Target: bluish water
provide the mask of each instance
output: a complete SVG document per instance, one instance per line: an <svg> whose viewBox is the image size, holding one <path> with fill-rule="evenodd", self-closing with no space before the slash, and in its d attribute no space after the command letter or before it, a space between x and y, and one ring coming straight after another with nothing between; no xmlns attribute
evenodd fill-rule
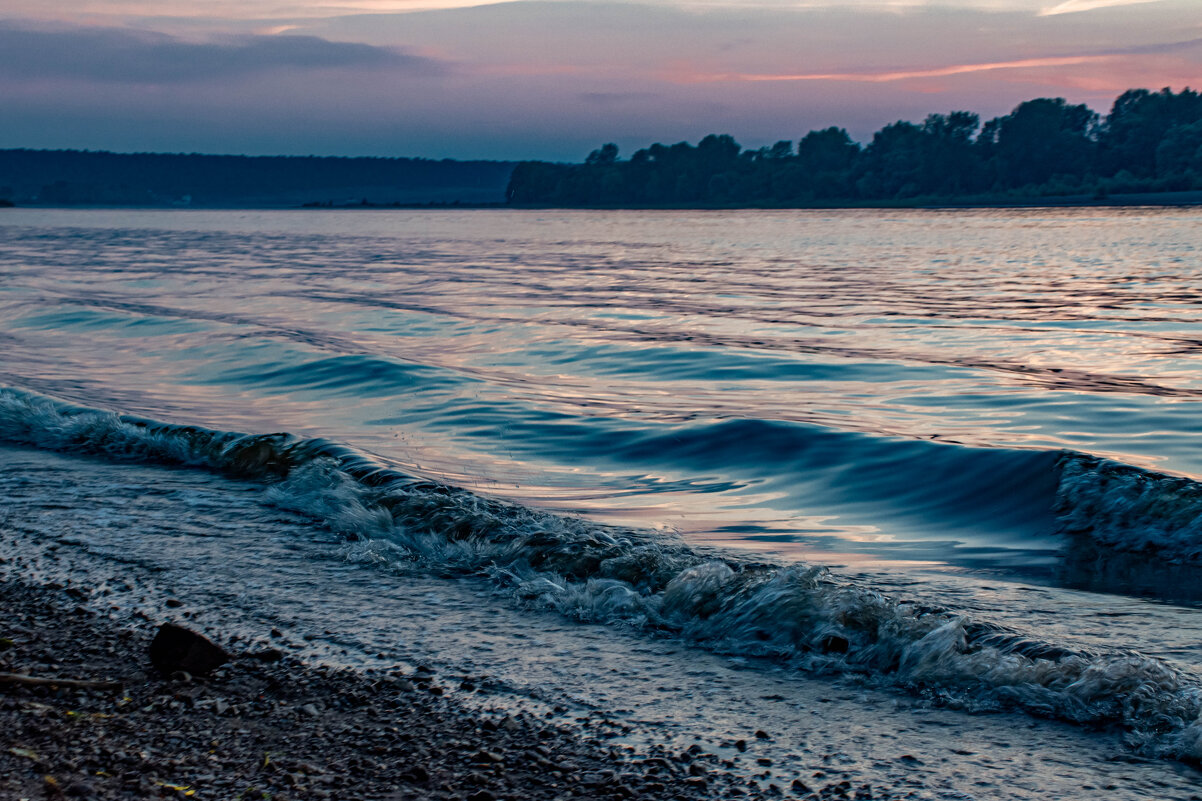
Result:
<svg viewBox="0 0 1202 801"><path fill-rule="evenodd" d="M9 443L3 530L48 537L28 510L63 507L62 494L29 477L83 470L30 455L41 449L84 459L95 486L119 486L128 469L198 467L213 473L212 493L250 486L269 521L287 512L290 542L298 525L349 547L313 557L307 582L345 557L377 565L382 588L402 569L451 586L482 581L494 603L627 627L809 676L856 676L880 691L971 711L1008 710L1115 729L1133 754L1202 759L1200 650L1202 581L1202 328L1202 212L1190 209L946 211L942 212L275 212L5 211L0 220L0 438ZM53 531L89 554L136 553L141 516L129 514L126 534ZM276 565L261 536L210 546L183 504L179 530L192 548L237 549ZM219 560L187 581L213 587L252 576ZM291 590L268 571L252 578L268 597L283 605ZM83 517L104 500L68 501ZM371 609L359 609L356 626L371 630Z"/></svg>

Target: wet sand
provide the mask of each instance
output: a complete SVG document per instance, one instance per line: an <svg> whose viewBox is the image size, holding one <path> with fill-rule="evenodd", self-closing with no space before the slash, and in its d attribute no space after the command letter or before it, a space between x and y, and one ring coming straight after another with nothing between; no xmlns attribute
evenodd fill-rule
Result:
<svg viewBox="0 0 1202 801"><path fill-rule="evenodd" d="M4 611L0 671L21 676L77 682L113 682L114 688L0 683L0 723L8 743L0 753L0 797L17 798L374 799L664 799L795 797L821 793L822 797L874 797L869 790L838 781L820 788L748 784L715 755L654 749L647 754L607 744L586 730L549 724L528 712L483 711L458 699L488 692L466 680L447 685L439 675L420 668L407 674L385 670L355 671L307 665L286 654L274 662L242 654L203 678L177 673L167 677L151 666L147 650L156 627L149 623L129 629L78 604L84 593L77 588L9 582L0 584L0 606ZM238 647L207 631L231 652Z"/></svg>

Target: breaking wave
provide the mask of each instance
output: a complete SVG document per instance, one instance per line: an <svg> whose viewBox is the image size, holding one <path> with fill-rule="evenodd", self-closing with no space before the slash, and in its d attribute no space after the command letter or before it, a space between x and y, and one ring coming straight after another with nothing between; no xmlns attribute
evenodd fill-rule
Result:
<svg viewBox="0 0 1202 801"><path fill-rule="evenodd" d="M1087 535L1099 545L1127 552L1153 553L1166 559L1184 562L1202 561L1202 484L1187 478L1162 474L1083 454L1065 452L1059 460L1060 482L1055 509L1062 528L1066 533Z"/></svg>
<svg viewBox="0 0 1202 801"><path fill-rule="evenodd" d="M896 598L806 564L782 566L700 551L659 532L615 528L484 497L465 490L409 476L336 443L281 434L250 435L172 424L75 406L31 393L3 388L0 392L0 440L109 459L198 467L262 482L269 502L310 516L347 539L347 557L394 565L413 561L445 573L485 575L514 599L587 621L621 623L684 638L724 652L779 659L802 669L850 673L917 692L945 704L972 710L1016 709L1073 722L1121 727L1130 745L1147 754L1202 761L1202 679L1177 665L1129 650L1083 651L916 601ZM1056 458L1060 486L1052 503L1067 535L1091 538L1098 548L1160 552L1167 559L1192 560L1199 556L1199 484L1065 451Z"/></svg>

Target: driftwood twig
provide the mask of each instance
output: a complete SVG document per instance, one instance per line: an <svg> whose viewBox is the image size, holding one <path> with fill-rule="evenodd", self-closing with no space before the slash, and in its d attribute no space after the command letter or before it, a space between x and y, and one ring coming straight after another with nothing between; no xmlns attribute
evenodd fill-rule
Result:
<svg viewBox="0 0 1202 801"><path fill-rule="evenodd" d="M119 690L124 686L119 682L99 680L86 680L38 677L19 674L0 672L0 685L7 684L13 684L25 686L54 686L66 688L107 690Z"/></svg>

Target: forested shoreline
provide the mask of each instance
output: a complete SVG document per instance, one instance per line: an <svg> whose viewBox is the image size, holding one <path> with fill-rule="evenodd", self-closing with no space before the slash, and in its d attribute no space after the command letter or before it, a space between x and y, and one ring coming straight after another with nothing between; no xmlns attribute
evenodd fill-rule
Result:
<svg viewBox="0 0 1202 801"><path fill-rule="evenodd" d="M1202 191L1202 95L1187 88L1179 92L1164 90L1131 89L1119 96L1104 117L1084 105L1073 105L1060 98L1041 98L1023 102L1009 114L982 123L978 114L965 111L929 115L922 123L899 121L883 127L865 146L852 140L845 129L832 127L807 133L798 141L782 140L769 147L745 150L729 135L710 134L697 143L653 144L623 161L616 146L608 143L589 154L582 165L529 161L516 165L506 193L509 204L578 207L780 207L858 205L1001 204L1053 197L1100 201L1112 196Z"/></svg>
<svg viewBox="0 0 1202 801"><path fill-rule="evenodd" d="M881 128L865 145L852 140L845 128L831 127L756 149L744 149L728 134L710 134L696 143L654 144L622 159L616 146L608 143L590 153L583 163L468 161L391 158L265 157L0 149L0 199L24 205L95 205L379 207L384 206L530 206L640 208L760 208L1130 202L1156 197L1159 202L1202 202L1202 95L1189 89L1165 90L1131 89L1119 96L1105 116L1060 98L1040 98L1020 103L1011 113L984 122L973 112L934 113L919 122L898 121Z"/></svg>
<svg viewBox="0 0 1202 801"><path fill-rule="evenodd" d="M0 151L0 197L24 205L70 206L75 205L201 206L275 206L416 203L500 203L515 162L438 160L411 158L249 156L192 154L137 153L125 154L100 151L10 149Z"/></svg>

